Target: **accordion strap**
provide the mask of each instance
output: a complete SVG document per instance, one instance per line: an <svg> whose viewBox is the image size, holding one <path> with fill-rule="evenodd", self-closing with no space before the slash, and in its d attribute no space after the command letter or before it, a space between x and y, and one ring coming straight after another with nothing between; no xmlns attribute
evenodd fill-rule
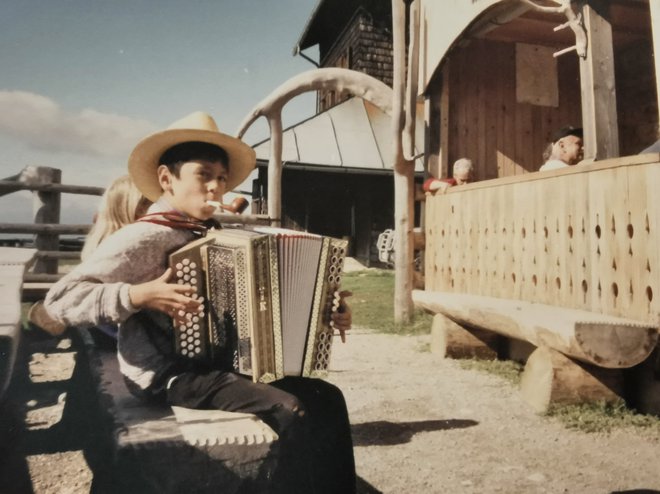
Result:
<svg viewBox="0 0 660 494"><path fill-rule="evenodd" d="M184 229L189 230L201 236L205 236L210 229L220 229L220 224L215 220L211 219L203 221L187 217L176 211L170 211L166 212L149 213L136 220L170 227L176 229Z"/></svg>

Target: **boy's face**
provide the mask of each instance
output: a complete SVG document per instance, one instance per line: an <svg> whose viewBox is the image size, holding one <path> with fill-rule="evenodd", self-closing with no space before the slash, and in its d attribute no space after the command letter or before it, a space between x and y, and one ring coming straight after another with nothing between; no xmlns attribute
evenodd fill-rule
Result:
<svg viewBox="0 0 660 494"><path fill-rule="evenodd" d="M162 165L158 168L159 181L164 191L164 196L175 209L191 217L202 220L210 219L216 208L207 204L207 200L220 201L225 192L227 175L227 168L223 163L204 160L193 160L180 165L179 177L174 176L166 166Z"/></svg>

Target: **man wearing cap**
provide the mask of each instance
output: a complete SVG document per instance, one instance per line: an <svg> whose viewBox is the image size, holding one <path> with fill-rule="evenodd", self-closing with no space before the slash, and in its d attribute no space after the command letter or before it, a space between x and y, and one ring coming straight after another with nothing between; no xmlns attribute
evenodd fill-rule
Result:
<svg viewBox="0 0 660 494"><path fill-rule="evenodd" d="M563 168L577 164L583 159L583 142L582 138L583 134L582 129L568 126L561 129L555 133L549 146L549 156L547 160L538 171L545 171Z"/></svg>
<svg viewBox="0 0 660 494"><path fill-rule="evenodd" d="M89 257L53 286L47 295L44 306L50 317L68 326L91 326L106 323L119 324L118 361L127 386L133 394L147 401L190 408L214 409L255 414L271 427L279 436L278 468L273 478L273 492L355 492L355 471L348 415L341 390L322 380L299 377L288 377L266 385L224 369L211 368L176 355L172 343L173 320L183 314L202 310L202 304L193 295L193 287L170 282L169 254L206 232L211 226L211 218L224 193L239 185L255 167L255 151L238 139L219 132L215 121L206 113L196 112L172 124L168 129L148 136L137 145L129 158L129 174L142 194L153 203L145 216L107 237ZM333 315L334 326L342 332L351 327L350 309Z"/></svg>

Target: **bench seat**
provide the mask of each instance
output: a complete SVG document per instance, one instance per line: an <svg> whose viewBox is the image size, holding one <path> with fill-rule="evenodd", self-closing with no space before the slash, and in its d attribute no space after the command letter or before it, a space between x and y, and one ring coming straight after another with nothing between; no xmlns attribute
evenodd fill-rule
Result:
<svg viewBox="0 0 660 494"><path fill-rule="evenodd" d="M130 394L123 382L115 352L97 347L88 331L79 329L92 378L97 390L99 404L105 426L109 430L112 468L117 472L118 492L156 492L160 494L180 492L210 492L239 493L267 492L269 479L277 461L277 435L265 424L253 415L211 410L198 410L146 404Z"/></svg>

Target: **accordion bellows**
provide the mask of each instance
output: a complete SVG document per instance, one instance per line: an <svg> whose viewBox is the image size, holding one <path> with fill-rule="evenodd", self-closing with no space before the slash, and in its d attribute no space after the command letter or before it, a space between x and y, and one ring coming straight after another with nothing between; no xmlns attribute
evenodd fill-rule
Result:
<svg viewBox="0 0 660 494"><path fill-rule="evenodd" d="M269 382L287 375L323 377L327 371L332 346L333 332L330 318L338 303L334 294L339 288L348 241L285 229L263 227L250 230L228 228L209 232L206 237L193 241L170 255L170 263L178 283L192 285L196 291L195 297L203 301L204 313L180 317L174 325L174 340L176 352L182 356L216 367L251 376L254 381Z"/></svg>

